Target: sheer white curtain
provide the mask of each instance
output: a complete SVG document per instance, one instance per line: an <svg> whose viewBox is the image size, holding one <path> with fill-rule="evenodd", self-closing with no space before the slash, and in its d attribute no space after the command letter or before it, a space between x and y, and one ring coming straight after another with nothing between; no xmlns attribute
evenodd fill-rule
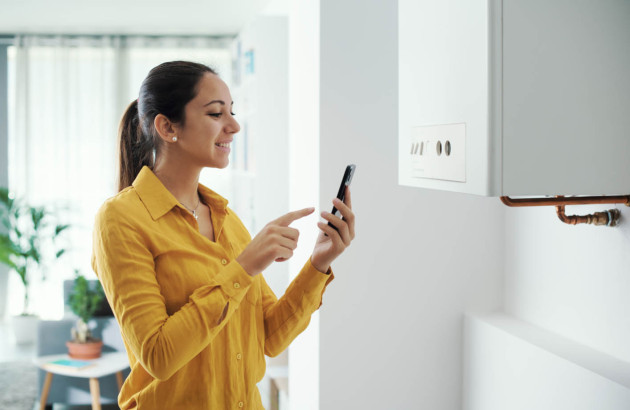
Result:
<svg viewBox="0 0 630 410"><path fill-rule="evenodd" d="M116 36L83 37L51 36L21 36L9 52L9 187L15 196L26 199L30 204L55 209L62 222L72 225L66 236L69 252L48 273L46 282L33 282L31 300L35 312L44 318L58 318L63 315L62 280L73 278L75 268L88 276L93 275L90 264L94 215L104 201L115 194L118 158L117 145L118 124L125 108L137 96L140 85L150 69L161 62L178 59L198 61L215 67L229 84L231 77L230 39L145 37L127 38ZM23 290L16 274L10 276L9 314L20 313ZM217 177L217 183L228 189L229 179Z"/></svg>
<svg viewBox="0 0 630 410"><path fill-rule="evenodd" d="M50 267L47 282L33 281L31 300L34 311L44 317L49 316L57 317L63 313L62 281L73 277L75 267L87 275L91 272L88 255L91 244L91 228L90 217L104 200L113 193L116 165L116 125L120 110L118 102L121 98L117 52L119 39L111 37L92 38L38 37L18 37L9 57L14 66L11 72L10 84L11 90L9 148L9 187L16 196L35 206L45 206L55 211L62 221L71 225L72 229L66 232L68 252L58 263ZM21 307L18 296L22 291L18 281L9 284L10 294L18 300L10 300L9 311L14 315Z"/></svg>

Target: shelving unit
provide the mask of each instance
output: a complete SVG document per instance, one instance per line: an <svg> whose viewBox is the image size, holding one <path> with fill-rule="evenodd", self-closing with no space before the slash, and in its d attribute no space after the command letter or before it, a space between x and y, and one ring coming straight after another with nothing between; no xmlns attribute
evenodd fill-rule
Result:
<svg viewBox="0 0 630 410"><path fill-rule="evenodd" d="M606 354L503 313L482 316L468 315L465 320L464 349L464 410L530 409L545 410L567 409L578 410L620 410L630 408L630 363ZM522 386L536 386L532 389L523 389Z"/></svg>

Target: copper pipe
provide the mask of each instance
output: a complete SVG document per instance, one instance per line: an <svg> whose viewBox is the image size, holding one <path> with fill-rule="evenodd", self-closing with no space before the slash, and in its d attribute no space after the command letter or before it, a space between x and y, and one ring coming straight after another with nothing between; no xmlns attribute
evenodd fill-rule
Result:
<svg viewBox="0 0 630 410"><path fill-rule="evenodd" d="M572 205L604 204L617 203L622 203L630 207L630 196L594 196L572 197L557 196L554 198L534 198L514 199L507 196L502 196L501 201L506 205L512 207L537 206L555 206L559 218L562 222L573 225L585 223L588 224L612 226L617 226L621 213L618 209L610 209L606 211L585 215L577 215L567 216L565 213L565 205Z"/></svg>
<svg viewBox="0 0 630 410"><path fill-rule="evenodd" d="M507 196L499 197L505 205L512 207L537 206L555 206L576 205L601 204L622 203L630 207L630 196L594 196L572 197L566 198L562 196L559 196L555 198L530 198L514 199Z"/></svg>
<svg viewBox="0 0 630 410"><path fill-rule="evenodd" d="M557 214L560 220L565 223L574 225L584 223L597 225L616 226L620 217L620 211L617 209L611 209L607 211L590 214L581 216L577 215L567 216L565 213L565 208L564 204L559 206L556 206Z"/></svg>

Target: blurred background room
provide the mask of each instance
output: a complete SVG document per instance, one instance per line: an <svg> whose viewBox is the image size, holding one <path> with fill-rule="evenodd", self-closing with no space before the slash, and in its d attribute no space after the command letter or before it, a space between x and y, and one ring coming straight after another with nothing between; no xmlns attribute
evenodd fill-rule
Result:
<svg viewBox="0 0 630 410"><path fill-rule="evenodd" d="M90 263L94 215L102 203L117 192L117 128L124 109L137 97L140 84L151 68L167 60L192 60L212 66L230 88L240 132L235 136L228 168L203 170L200 182L226 197L253 236L269 221L291 210L314 205L318 211L293 225L300 230L300 245L289 263L272 265L263 276L280 297L308 257L317 236L316 213L329 209L346 164L358 165L351 192L357 221L356 240L333 266L335 276L309 326L282 355L267 359L267 373L258 385L266 409L303 410L618 410L630 408L630 224L630 210L623 204L609 205L621 216L617 227L562 224L552 207L508 208L498 199L506 190L471 192L468 188L477 176L494 184L492 166L516 163L526 180L547 160L562 175L577 182L576 189L528 193L537 195L630 194L630 81L630 2L626 0L475 0L230 0L0 0L0 188L4 188L4 206L22 207L16 226L40 239L21 238L25 249L37 249L23 268L0 263L0 410L39 409L43 390L48 392L43 409L115 408L119 368L104 370L97 394L87 378L54 375L50 384L38 358L63 353L75 315L68 301L77 272L96 285ZM402 183L404 158L411 158L401 119L407 114L426 124L467 123L467 182L451 183L435 178L423 185ZM550 79L543 92L532 82L495 75L494 53L505 52L506 64L527 52L524 46L494 45L491 24L502 4L504 14L520 21L531 48L571 61L574 69L563 71L549 61L527 58L527 73ZM507 161L508 145L475 145L476 123L488 128L516 117L526 126L548 122L555 134L528 134L524 149ZM506 80L505 96L517 88L537 102L538 115L520 115L522 108L493 112L501 81ZM114 356L123 350L114 319L105 307L90 322ZM608 187L598 192L578 192L585 170ZM418 43L417 56L426 58L421 75L403 54ZM440 93L440 77L460 73L475 78L451 82L446 93ZM421 3L442 10L443 21L413 11ZM31 333L15 333L24 312L30 314ZM603 212L602 206L586 205L568 213ZM479 47L470 46L478 37L460 34L481 25ZM430 115L445 107L456 107L434 122ZM582 31L593 34L594 47L578 39ZM483 90L483 99L467 99L470 88ZM477 123L460 113L480 109ZM613 117L615 134L600 118ZM425 89L407 86L410 75ZM483 156L485 166L476 166L472 155ZM576 167L570 148L583 156ZM426 102L426 111L412 109L419 101ZM506 40L517 29L505 26ZM561 112L585 103L563 118Z"/></svg>

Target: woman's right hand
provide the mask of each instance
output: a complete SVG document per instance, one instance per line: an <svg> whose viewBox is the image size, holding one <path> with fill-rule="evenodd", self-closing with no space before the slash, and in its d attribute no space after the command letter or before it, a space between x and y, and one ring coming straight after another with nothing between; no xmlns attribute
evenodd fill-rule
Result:
<svg viewBox="0 0 630 410"><path fill-rule="evenodd" d="M236 259L236 260L250 276L254 276L260 273L270 265L274 260L279 262L288 260L292 255L297 246L299 231L288 226L294 221L310 214L314 212L314 208L305 208L301 210L290 212L268 223L252 240L248 245Z"/></svg>

